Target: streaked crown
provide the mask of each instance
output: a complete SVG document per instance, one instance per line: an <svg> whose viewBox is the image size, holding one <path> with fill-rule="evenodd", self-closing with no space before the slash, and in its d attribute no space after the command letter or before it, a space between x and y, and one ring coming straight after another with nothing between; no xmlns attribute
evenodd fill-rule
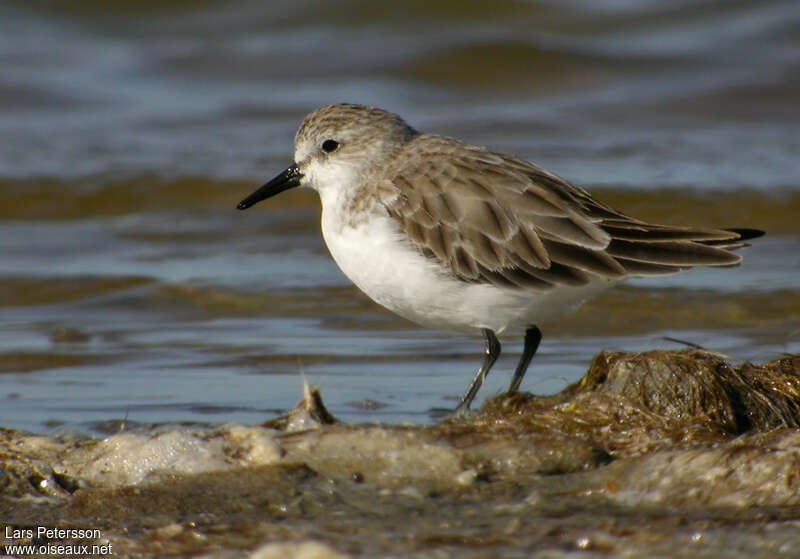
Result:
<svg viewBox="0 0 800 559"><path fill-rule="evenodd" d="M303 121L295 135L295 161L303 172L311 171L311 167L319 165L332 166L348 166L353 173L362 175L369 171L377 170L392 158L417 132L396 114L377 108L354 104L337 104L322 107L309 114Z"/></svg>

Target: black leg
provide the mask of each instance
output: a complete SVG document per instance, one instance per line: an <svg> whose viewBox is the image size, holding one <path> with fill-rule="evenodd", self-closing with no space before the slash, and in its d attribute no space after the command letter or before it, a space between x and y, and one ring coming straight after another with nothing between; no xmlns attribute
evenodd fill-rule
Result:
<svg viewBox="0 0 800 559"><path fill-rule="evenodd" d="M462 414L468 410L470 405L483 383L486 376L498 357L501 351L501 345L493 332L488 329L481 329L485 339L485 357L482 365L476 374L472 382L456 408L454 414L458 415Z"/></svg>
<svg viewBox="0 0 800 559"><path fill-rule="evenodd" d="M526 330L523 351L520 359L511 381L508 392L510 394L515 393L518 389L522 381L530 362L537 350L542 337L541 332L537 326L531 326Z"/></svg>

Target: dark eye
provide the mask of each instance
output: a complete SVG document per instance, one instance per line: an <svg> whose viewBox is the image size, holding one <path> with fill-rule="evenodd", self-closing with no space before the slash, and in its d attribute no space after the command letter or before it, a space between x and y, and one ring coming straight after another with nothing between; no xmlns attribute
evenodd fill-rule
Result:
<svg viewBox="0 0 800 559"><path fill-rule="evenodd" d="M324 152L329 153L334 152L340 145L336 140L328 139L323 142L321 147Z"/></svg>

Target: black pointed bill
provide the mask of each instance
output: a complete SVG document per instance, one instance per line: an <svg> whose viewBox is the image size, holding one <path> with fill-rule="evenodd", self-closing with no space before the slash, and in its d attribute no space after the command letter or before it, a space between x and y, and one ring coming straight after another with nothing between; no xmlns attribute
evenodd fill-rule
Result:
<svg viewBox="0 0 800 559"><path fill-rule="evenodd" d="M243 210L247 209L261 201L269 198L289 189L300 185L300 181L303 176L300 172L296 164L293 164L277 176L259 188L243 200L237 205L237 209Z"/></svg>

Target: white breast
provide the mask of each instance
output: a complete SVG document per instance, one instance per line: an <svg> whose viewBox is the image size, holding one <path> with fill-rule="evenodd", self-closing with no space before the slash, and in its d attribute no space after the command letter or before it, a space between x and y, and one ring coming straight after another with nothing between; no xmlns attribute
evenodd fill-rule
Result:
<svg viewBox="0 0 800 559"><path fill-rule="evenodd" d="M486 284L471 284L456 279L436 261L426 257L413 247L391 216L373 213L365 220L350 225L323 195L322 234L332 256L346 276L376 302L403 317L429 328L473 332L478 329L489 328L498 334L511 327L523 327L568 311L611 284L605 283L579 288L562 287L547 291L505 289Z"/></svg>

